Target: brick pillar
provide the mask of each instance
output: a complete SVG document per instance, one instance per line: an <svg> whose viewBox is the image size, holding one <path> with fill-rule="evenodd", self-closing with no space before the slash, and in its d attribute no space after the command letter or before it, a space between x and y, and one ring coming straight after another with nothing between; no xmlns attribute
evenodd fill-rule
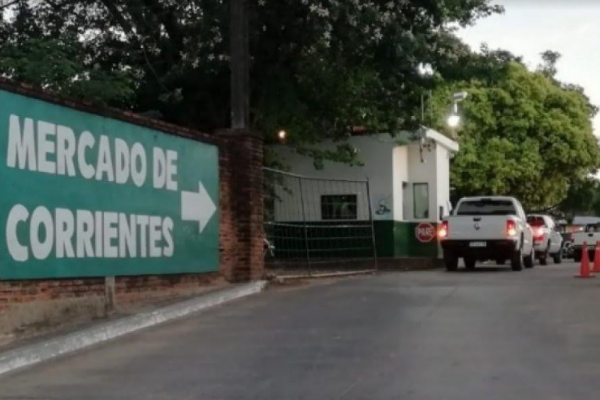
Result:
<svg viewBox="0 0 600 400"><path fill-rule="evenodd" d="M261 137L244 130L231 130L220 132L220 136L227 140L221 150L220 163L220 238L221 271L227 280L235 282L245 281L262 278L264 273L263 246L263 141Z"/></svg>

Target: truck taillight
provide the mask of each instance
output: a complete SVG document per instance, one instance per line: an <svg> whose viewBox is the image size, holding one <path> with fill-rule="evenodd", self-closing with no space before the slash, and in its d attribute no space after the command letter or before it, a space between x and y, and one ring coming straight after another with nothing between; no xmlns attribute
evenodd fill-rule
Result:
<svg viewBox="0 0 600 400"><path fill-rule="evenodd" d="M538 227L534 228L534 239L537 241L541 241L543 238L545 231L544 227Z"/></svg>
<svg viewBox="0 0 600 400"><path fill-rule="evenodd" d="M448 221L442 221L442 222L438 231L438 236L440 239L444 239L448 237L449 231L449 226Z"/></svg>
<svg viewBox="0 0 600 400"><path fill-rule="evenodd" d="M513 237L517 235L516 223L512 220L508 220L506 224L506 233L507 237Z"/></svg>

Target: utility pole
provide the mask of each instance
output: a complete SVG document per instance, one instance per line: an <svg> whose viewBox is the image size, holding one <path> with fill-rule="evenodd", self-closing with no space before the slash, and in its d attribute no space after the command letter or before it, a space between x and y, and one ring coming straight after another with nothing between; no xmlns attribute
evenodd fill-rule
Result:
<svg viewBox="0 0 600 400"><path fill-rule="evenodd" d="M249 125L249 51L248 28L248 4L247 0L230 0L230 24L231 78L231 128L235 130L240 129L247 129Z"/></svg>

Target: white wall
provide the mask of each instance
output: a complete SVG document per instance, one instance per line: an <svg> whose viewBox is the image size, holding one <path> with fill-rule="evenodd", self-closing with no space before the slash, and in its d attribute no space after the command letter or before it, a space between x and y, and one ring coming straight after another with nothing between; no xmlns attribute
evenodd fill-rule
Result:
<svg viewBox="0 0 600 400"><path fill-rule="evenodd" d="M312 158L301 156L283 145L273 147L282 157L293 173L314 178L361 180L369 178L373 215L376 220L391 220L416 222L421 221L438 222L440 217L439 212L440 206L444 206L444 214L448 214L450 195L449 170L449 151L445 145L455 146L458 151L458 145L445 137L440 139L449 142L442 145L437 141L430 150L424 148L421 156L419 144L400 145L390 135L384 134L373 136L355 136L348 141L358 149L358 158L366 164L362 166L350 166L346 164L326 161L323 170L316 170ZM321 196L329 194L357 194L358 220L368 219L368 208L365 185L341 182L302 181L307 219L311 221L321 221ZM287 190L280 190L278 195L282 200L282 206L276 210L275 219L293 221L302 219L302 212L297 181L287 180L289 184ZM425 220L414 219L414 204L413 187L414 183L427 183L429 192L429 217ZM388 211L379 208L381 204L385 206ZM407 188L403 188L403 182L408 182ZM329 147L322 144L321 149Z"/></svg>
<svg viewBox="0 0 600 400"><path fill-rule="evenodd" d="M358 158L364 162L365 166L351 166L341 163L326 161L322 170L316 170L312 158L300 155L284 146L275 146L276 151L282 156L284 163L288 165L292 173L315 178L361 180L369 178L374 218L379 219L392 219L394 214L393 207L393 145L388 134L378 136L368 136L354 137L349 140L359 151ZM367 195L365 191L366 185L342 182L303 181L303 193L306 205L305 210L308 220L313 221L321 220L321 196L329 194L357 194L358 220L368 219L368 212ZM290 216L302 215L300 210L292 212L291 208L299 208L298 193L290 194L282 190L278 195L284 200L285 207L276 208L275 219L280 220L290 220ZM380 201L384 201L390 210L387 214L376 214L379 207Z"/></svg>
<svg viewBox="0 0 600 400"><path fill-rule="evenodd" d="M449 215L451 205L450 204L450 156L451 154L445 147L438 145L436 149L437 161L437 169L438 173L437 178L437 197L438 211L440 206L444 208L444 216Z"/></svg>
<svg viewBox="0 0 600 400"><path fill-rule="evenodd" d="M393 149L393 219L399 221L405 219L404 206L403 198L411 193L405 193L403 186L403 182L409 182L408 159L408 146L398 146ZM408 186L406 190L411 190Z"/></svg>
<svg viewBox="0 0 600 400"><path fill-rule="evenodd" d="M436 177L437 169L437 158L436 149L429 150L424 149L422 153L422 160L418 142L407 146L408 158L408 191L403 198L409 201L404 205L408 215L405 216L404 220L409 221L435 221L437 217L437 195L436 191L437 187L437 181ZM429 218L426 220L419 220L414 218L414 202L413 185L416 183L427 183L429 192Z"/></svg>

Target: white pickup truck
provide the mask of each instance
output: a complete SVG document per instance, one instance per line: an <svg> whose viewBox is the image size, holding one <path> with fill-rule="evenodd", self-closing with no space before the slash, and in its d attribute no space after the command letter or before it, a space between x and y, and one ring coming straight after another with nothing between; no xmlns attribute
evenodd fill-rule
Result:
<svg viewBox="0 0 600 400"><path fill-rule="evenodd" d="M443 221L438 233L444 253L444 259L447 270L452 271L457 270L459 258L463 258L467 269L474 269L477 261L495 260L500 266L510 259L512 269L519 272L523 267L532 268L534 264L533 234L531 228L527 223L526 216L520 203L517 199L510 197L491 196L489 197L471 197L461 199L452 214Z"/></svg>
<svg viewBox="0 0 600 400"><path fill-rule="evenodd" d="M587 243L588 252L589 260L594 261L594 253L596 242L600 241L600 224L589 224L585 226L583 231L577 232L572 235L573 239L572 249L574 261L579 262L581 261L583 244Z"/></svg>

